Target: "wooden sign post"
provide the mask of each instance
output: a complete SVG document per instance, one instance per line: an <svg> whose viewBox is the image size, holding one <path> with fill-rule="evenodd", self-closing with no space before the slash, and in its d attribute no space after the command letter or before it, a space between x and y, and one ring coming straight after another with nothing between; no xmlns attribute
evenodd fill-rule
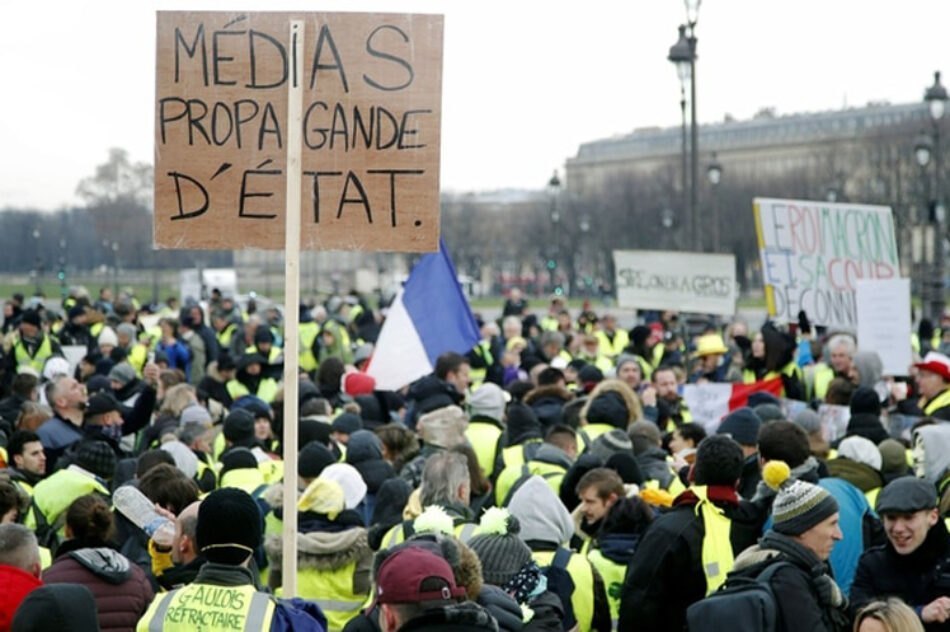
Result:
<svg viewBox="0 0 950 632"><path fill-rule="evenodd" d="M438 251L442 49L442 16L411 14L159 12L157 16L157 58L155 120L155 247L182 249L221 249L260 248L285 250L284 489L282 586L287 597L296 593L296 518L299 345L299 249L425 252Z"/></svg>

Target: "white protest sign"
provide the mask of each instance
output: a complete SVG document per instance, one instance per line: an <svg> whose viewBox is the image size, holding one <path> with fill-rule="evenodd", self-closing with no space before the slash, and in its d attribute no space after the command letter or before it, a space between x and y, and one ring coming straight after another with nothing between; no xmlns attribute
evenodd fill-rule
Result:
<svg viewBox="0 0 950 632"><path fill-rule="evenodd" d="M804 310L813 324L852 329L857 326L856 282L860 279L890 279L899 277L899 263L891 207L856 204L757 198L754 202L754 212L769 315L781 322L795 322L799 311Z"/></svg>
<svg viewBox="0 0 950 632"><path fill-rule="evenodd" d="M684 253L680 252L635 250L637 251L613 251L619 306L643 309L675 309L680 311L732 316L735 312L736 294L735 255Z"/></svg>
<svg viewBox="0 0 950 632"><path fill-rule="evenodd" d="M870 280L866 279L856 282L856 300L858 319L857 336L861 350L877 352L882 361L884 374L899 376L908 375L912 359L912 351L910 343L912 330L911 321L910 279Z"/></svg>
<svg viewBox="0 0 950 632"><path fill-rule="evenodd" d="M64 357L69 364L69 375L74 375L79 362L88 354L88 348L84 345L65 345L61 347Z"/></svg>
<svg viewBox="0 0 950 632"><path fill-rule="evenodd" d="M693 422L703 425L707 432L711 434L717 430L723 417L729 413L729 405L733 390L732 383L705 383L703 384L690 384L683 386L683 397L689 410Z"/></svg>

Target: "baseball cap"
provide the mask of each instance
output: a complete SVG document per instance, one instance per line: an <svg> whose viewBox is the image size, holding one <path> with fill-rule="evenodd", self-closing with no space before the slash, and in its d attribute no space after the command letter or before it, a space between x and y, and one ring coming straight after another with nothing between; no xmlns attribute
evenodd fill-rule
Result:
<svg viewBox="0 0 950 632"><path fill-rule="evenodd" d="M452 602L465 595L465 588L456 585L453 570L445 559L421 547L411 546L400 550L388 557L378 569L376 579L376 601L380 603L395 603Z"/></svg>

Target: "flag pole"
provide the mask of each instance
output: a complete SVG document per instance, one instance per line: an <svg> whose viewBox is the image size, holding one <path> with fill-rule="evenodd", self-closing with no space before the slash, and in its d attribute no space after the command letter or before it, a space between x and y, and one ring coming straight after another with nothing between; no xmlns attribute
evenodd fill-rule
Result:
<svg viewBox="0 0 950 632"><path fill-rule="evenodd" d="M297 524L297 483L299 360L299 275L302 171L302 86L305 23L301 20L292 20L289 25L291 64L288 86L285 233L285 313L283 448L284 465L282 585L284 597L296 596L297 544L296 540Z"/></svg>

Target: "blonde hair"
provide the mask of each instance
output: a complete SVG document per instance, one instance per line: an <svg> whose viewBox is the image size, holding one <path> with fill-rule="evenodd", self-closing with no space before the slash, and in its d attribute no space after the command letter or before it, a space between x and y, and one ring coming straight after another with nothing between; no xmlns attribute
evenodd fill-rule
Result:
<svg viewBox="0 0 950 632"><path fill-rule="evenodd" d="M882 623L887 632L924 632L924 628L918 616L909 606L899 599L891 597L884 601L875 601L868 604L859 611L856 617L853 628L854 632L859 632L862 622L867 619L873 619Z"/></svg>
<svg viewBox="0 0 950 632"><path fill-rule="evenodd" d="M178 418L184 409L198 401L193 387L187 384L177 384L166 391L161 405L160 414L166 414Z"/></svg>

